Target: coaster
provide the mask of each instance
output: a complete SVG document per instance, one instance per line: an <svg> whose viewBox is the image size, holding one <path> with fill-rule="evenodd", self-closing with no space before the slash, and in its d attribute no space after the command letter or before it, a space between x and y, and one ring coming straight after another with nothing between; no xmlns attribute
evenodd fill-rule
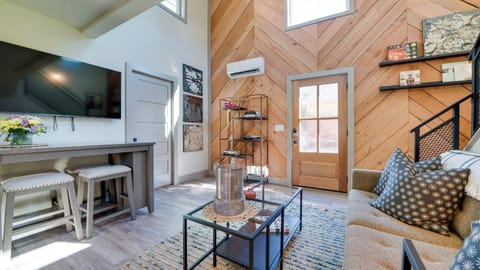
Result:
<svg viewBox="0 0 480 270"><path fill-rule="evenodd" d="M203 213L204 217L211 220L215 222L225 222L242 221L246 221L251 218L254 217L257 212L256 208L253 204L249 202L245 202L245 208L244 212L238 215L232 216L226 216L218 214L214 211L213 207L213 203L209 205L203 209Z"/></svg>

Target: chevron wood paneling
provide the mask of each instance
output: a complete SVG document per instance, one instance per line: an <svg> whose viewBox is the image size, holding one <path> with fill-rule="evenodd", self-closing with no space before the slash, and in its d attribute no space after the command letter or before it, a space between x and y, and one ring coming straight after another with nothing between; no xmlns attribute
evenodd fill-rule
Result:
<svg viewBox="0 0 480 270"><path fill-rule="evenodd" d="M464 61L466 57L460 57L379 68L378 63L386 59L386 49L388 45L415 41L422 44L422 19L439 16L480 7L480 0L355 0L355 12L349 15L288 31L284 31L284 0L211 0L211 6L211 127L211 162L218 158L219 151L218 138L220 128L219 117L219 99L226 97L260 93L270 96L269 115L269 163L271 176L280 179L286 179L287 153L287 133L273 133L275 123L287 126L287 113L286 84L287 76L353 66L355 75L355 135L355 167L381 169L395 147L399 147L413 156L413 139L409 129L468 94L471 89L469 85L379 92L378 86L398 84L400 71L420 69L423 81L441 80L440 66L444 62ZM263 55L266 61L266 74L261 76L231 80L226 76L226 63ZM462 104L461 146L469 140L470 104Z"/></svg>

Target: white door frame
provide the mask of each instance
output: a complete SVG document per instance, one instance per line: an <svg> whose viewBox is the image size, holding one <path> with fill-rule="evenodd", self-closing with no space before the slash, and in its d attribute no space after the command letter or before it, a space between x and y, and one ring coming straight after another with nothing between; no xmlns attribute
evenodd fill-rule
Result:
<svg viewBox="0 0 480 270"><path fill-rule="evenodd" d="M170 169L172 173L171 174L171 178L170 180L171 184L176 184L177 174L178 170L177 165L175 158L178 151L178 147L175 138L177 138L176 133L176 123L174 120L174 114L175 106L174 99L177 88L178 83L176 77L157 72L153 70L142 67L136 66L130 63L126 62L125 67L125 98L126 96L126 85L127 75L130 73L137 73L164 81L171 84L171 101L170 109L171 133L171 143L170 147L171 159ZM126 132L126 114L128 113L126 107L126 98L125 100L125 141L127 140ZM125 143L131 143L130 141Z"/></svg>
<svg viewBox="0 0 480 270"><path fill-rule="evenodd" d="M293 81L300 80L322 77L337 75L347 75L347 145L347 162L348 190L350 190L350 181L351 177L350 175L353 168L354 160L354 72L353 67L348 67L332 70L320 71L311 73L292 75L287 77L287 181L286 185L292 185L293 161L292 132L293 124L292 116L293 118L292 106L293 92L292 85Z"/></svg>

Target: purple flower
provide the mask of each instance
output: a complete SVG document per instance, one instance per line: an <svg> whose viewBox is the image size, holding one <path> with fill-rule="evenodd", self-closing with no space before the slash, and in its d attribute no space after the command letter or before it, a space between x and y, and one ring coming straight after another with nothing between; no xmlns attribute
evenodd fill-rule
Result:
<svg viewBox="0 0 480 270"><path fill-rule="evenodd" d="M36 133L37 131L37 127L36 126L32 126L31 128L30 126L30 132L32 133Z"/></svg>
<svg viewBox="0 0 480 270"><path fill-rule="evenodd" d="M30 124L29 123L27 118L22 118L21 121L21 125L25 127L26 127Z"/></svg>
<svg viewBox="0 0 480 270"><path fill-rule="evenodd" d="M8 120L18 118L21 116L17 115L10 115L10 117L9 115L7 119L10 119Z"/></svg>

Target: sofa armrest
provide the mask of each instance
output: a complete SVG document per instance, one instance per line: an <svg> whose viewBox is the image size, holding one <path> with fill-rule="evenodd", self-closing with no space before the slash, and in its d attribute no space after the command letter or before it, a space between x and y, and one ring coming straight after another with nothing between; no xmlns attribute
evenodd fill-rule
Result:
<svg viewBox="0 0 480 270"><path fill-rule="evenodd" d="M353 189L364 190L362 191L372 192L376 185L381 175L382 171L365 169L353 169L352 171L352 175L351 188Z"/></svg>
<svg viewBox="0 0 480 270"><path fill-rule="evenodd" d="M410 239L403 239L402 246L402 264L401 269L404 270L424 270L426 269L415 247Z"/></svg>

